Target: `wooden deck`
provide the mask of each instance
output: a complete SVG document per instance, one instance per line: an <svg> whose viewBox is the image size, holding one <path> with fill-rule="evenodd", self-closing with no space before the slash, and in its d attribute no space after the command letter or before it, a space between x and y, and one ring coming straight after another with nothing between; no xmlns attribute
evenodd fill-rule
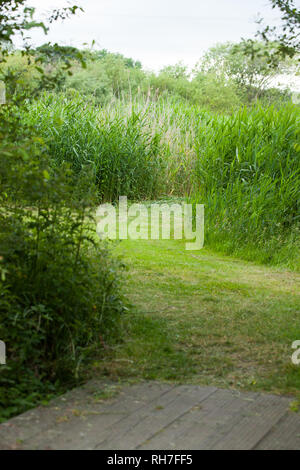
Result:
<svg viewBox="0 0 300 470"><path fill-rule="evenodd" d="M38 407L0 425L0 449L81 449L144 450L243 449L300 449L300 414L289 411L290 398L256 393L243 393L236 391L189 385L176 385L152 382L121 386L96 382L90 382L83 387L76 389L53 401L47 407ZM113 394L113 398L103 399L102 391L106 395Z"/></svg>

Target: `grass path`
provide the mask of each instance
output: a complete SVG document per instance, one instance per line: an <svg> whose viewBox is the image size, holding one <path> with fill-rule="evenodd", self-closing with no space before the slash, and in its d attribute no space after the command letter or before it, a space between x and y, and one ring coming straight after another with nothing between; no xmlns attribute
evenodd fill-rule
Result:
<svg viewBox="0 0 300 470"><path fill-rule="evenodd" d="M111 377L168 380L184 383L202 384L251 390L262 390L285 394L297 394L300 390L300 367L291 363L292 341L300 339L300 274L262 266L216 254L206 249L196 252L187 252L183 241L129 241L121 241L113 250L122 256L128 266L127 296L136 308L124 320L125 333L122 344L113 349L109 361L97 366Z"/></svg>

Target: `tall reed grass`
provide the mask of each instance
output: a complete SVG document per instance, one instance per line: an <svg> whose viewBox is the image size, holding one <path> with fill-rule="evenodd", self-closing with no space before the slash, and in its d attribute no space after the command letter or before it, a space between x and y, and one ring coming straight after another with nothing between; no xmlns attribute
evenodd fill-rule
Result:
<svg viewBox="0 0 300 470"><path fill-rule="evenodd" d="M176 100L148 96L129 101L116 100L102 108L84 102L79 96L46 95L30 106L26 119L36 126L48 143L55 166L68 160L79 176L87 164L93 166L101 198L105 200L114 200L121 194L133 199L154 198L165 195L189 196L190 200L204 203L206 207L206 242L223 251L266 262L279 262L292 267L299 266L300 261L296 251L299 247L300 141L300 109L294 105L264 108L260 107L244 108L231 115L218 115Z"/></svg>
<svg viewBox="0 0 300 470"><path fill-rule="evenodd" d="M115 109L113 115L109 108L104 110L88 105L78 96L69 99L62 95L45 95L42 99L32 104L26 118L30 124L35 126L47 143L55 165L60 165L64 162L69 162L78 176L89 164L93 168L101 199L107 201L113 201L120 195L125 195L133 199L157 197L161 190L164 163L160 153L160 132L152 132L145 115L132 109L130 113L124 114Z"/></svg>
<svg viewBox="0 0 300 470"><path fill-rule="evenodd" d="M265 109L258 107L250 110L244 109L229 117L214 117L206 122L205 127L198 132L195 144L197 159L194 176L194 199L205 203L207 218L207 241L227 252L237 252L249 258L255 257L264 262L277 260L295 266L300 264L299 255L295 247L299 248L300 194L300 110L291 105L278 109L272 107Z"/></svg>

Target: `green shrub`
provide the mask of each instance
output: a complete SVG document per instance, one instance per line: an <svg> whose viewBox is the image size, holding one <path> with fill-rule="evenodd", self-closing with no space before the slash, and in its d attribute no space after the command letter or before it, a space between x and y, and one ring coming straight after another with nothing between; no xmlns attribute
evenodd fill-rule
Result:
<svg viewBox="0 0 300 470"><path fill-rule="evenodd" d="M83 376L86 361L97 354L101 354L103 342L113 342L119 331L119 320L124 308L120 287L120 262L112 259L108 251L95 236L96 225L92 217L95 190L89 165L85 167L80 179L75 186L72 171L65 165L55 169L50 168L46 146L40 138L32 135L32 129L24 127L17 117L17 109L5 110L1 111L0 174L1 199L0 212L0 337L7 345L7 366L1 366L0 377L0 418L18 412L35 403L37 399L66 385L70 385Z"/></svg>

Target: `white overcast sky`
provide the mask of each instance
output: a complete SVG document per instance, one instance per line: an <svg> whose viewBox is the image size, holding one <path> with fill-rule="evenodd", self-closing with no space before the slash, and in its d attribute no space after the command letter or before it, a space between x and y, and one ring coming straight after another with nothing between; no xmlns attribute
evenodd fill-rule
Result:
<svg viewBox="0 0 300 470"><path fill-rule="evenodd" d="M157 71L163 66L181 61L190 66L194 65L199 59L202 53L211 46L219 42L232 41L238 41L242 38L254 37L257 27L255 23L258 13L262 15L268 23L273 23L278 17L278 13L271 9L269 0L77 0L72 0L71 4L80 4L84 9L86 13L81 13L71 19L53 24L47 38L39 30L32 34L35 45L50 41L66 45L73 45L79 47L95 39L97 48L104 48L112 52L119 52L136 60L140 60L145 68ZM43 10L49 11L52 7L62 7L68 3L64 0L28 0L29 4L35 6L39 12Z"/></svg>

